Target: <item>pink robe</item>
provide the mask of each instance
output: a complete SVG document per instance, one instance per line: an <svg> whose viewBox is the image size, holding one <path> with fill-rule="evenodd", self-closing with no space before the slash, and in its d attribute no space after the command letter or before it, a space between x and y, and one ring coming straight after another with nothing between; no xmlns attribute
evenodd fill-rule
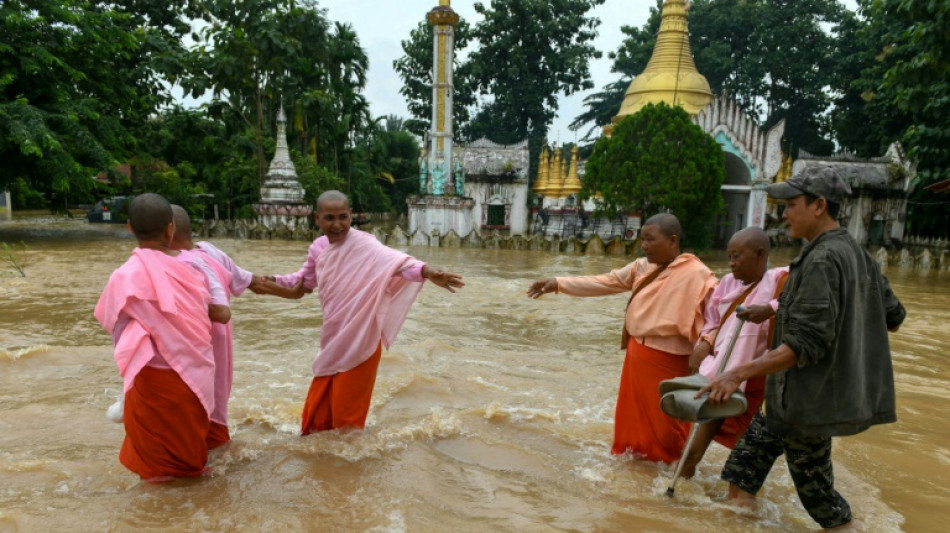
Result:
<svg viewBox="0 0 950 533"><path fill-rule="evenodd" d="M230 281L230 277L226 281L219 275L219 271L212 267L213 260L209 260L209 256L198 249L191 250L181 250L175 259L190 265L204 276L207 282L211 299L210 303L214 305L220 305L229 306L229 299L228 292L224 288Z"/></svg>
<svg viewBox="0 0 950 533"><path fill-rule="evenodd" d="M232 321L225 324L213 323L212 341L215 360L215 409L211 416L211 420L223 426L227 426L228 414L228 403L233 384L233 330ZM204 255L208 259L207 263L215 272L222 285L228 287L228 303L230 303L230 295L238 296L244 292L253 280L253 274L239 266L224 252L207 242L197 242L195 250Z"/></svg>
<svg viewBox="0 0 950 533"><path fill-rule="evenodd" d="M194 243L198 249L206 254L219 264L225 267L231 276L231 281L228 287L232 296L240 296L251 284L253 280L253 274L237 265L227 254L210 243L205 241Z"/></svg>
<svg viewBox="0 0 950 533"><path fill-rule="evenodd" d="M210 296L205 279L192 267L160 251L136 248L127 262L113 272L95 308L96 319L115 339L114 356L124 383L124 392L128 392L139 372L157 356L164 360L181 378L194 393L210 417L214 409L214 357L211 344L211 324L208 314Z"/></svg>
<svg viewBox="0 0 950 533"><path fill-rule="evenodd" d="M712 356L705 358L701 364L699 371L704 377L711 378L717 375L719 367L726 354L730 342L740 322L734 312L722 321L721 316L749 286L737 280L731 273L723 277L713 294L710 303L705 310L705 324L700 337L713 345ZM757 324L746 321L743 326L729 359L726 370L751 361L768 351L767 340L770 321ZM769 269L754 290L748 295L742 305L770 305L776 308L778 302L773 300L779 279L788 271L788 267ZM741 390L746 391L746 381L739 386Z"/></svg>
<svg viewBox="0 0 950 533"><path fill-rule="evenodd" d="M276 277L277 282L285 286L292 286L302 279L307 289L318 288L324 320L321 330L321 348L313 364L314 376L334 375L354 368L373 356L380 341L387 349L393 343L423 285L411 281L424 281L420 273L424 263L380 243L373 235L351 228L343 241L331 245L325 236L316 239L309 249L308 257L301 270L294 274Z"/></svg>

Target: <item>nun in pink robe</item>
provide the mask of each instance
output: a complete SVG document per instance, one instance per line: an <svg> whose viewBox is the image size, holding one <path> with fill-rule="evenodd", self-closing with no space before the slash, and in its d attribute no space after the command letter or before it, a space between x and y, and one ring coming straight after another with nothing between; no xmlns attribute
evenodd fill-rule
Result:
<svg viewBox="0 0 950 533"><path fill-rule="evenodd" d="M735 312L723 317L735 301L750 289L750 285L742 283L730 273L722 278L712 297L705 314L706 325L700 334L700 341L706 340L713 347L711 355L703 360L698 372L708 379L715 377L726 354L731 340L741 326L737 339L724 371L749 362L768 352L769 331L773 321L769 320L762 323L740 322ZM765 382L764 378L757 378L741 384L739 388L745 393L748 405L747 411L741 415L726 420L715 437L716 441L731 449L742 435L763 401ZM769 269L740 304L746 307L753 305L769 305L776 311L778 304L777 299L781 281L788 275L788 267Z"/></svg>
<svg viewBox="0 0 950 533"><path fill-rule="evenodd" d="M289 288L302 280L305 289L318 289L323 315L319 352L312 365L314 377L305 403L302 424L302 434L345 427L363 428L368 413L382 346L389 348L394 341L425 281L422 275L423 262L383 245L373 235L350 228L342 241L331 244L326 236L316 239L310 246L306 262L296 274L275 276L275 282Z"/></svg>
<svg viewBox="0 0 950 533"><path fill-rule="evenodd" d="M126 433L119 457L122 464L145 479L155 481L175 477L197 476L204 472L208 454L206 441L214 405L214 359L211 342L211 322L209 317L210 293L205 278L192 266L159 250L136 248L129 260L112 274L95 308L95 317L114 338L114 356L124 383L125 406L124 421Z"/></svg>

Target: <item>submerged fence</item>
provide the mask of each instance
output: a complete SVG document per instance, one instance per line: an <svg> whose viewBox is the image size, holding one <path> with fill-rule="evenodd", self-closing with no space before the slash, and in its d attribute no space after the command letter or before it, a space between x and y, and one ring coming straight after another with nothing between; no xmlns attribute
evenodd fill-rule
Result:
<svg viewBox="0 0 950 533"><path fill-rule="evenodd" d="M390 246L416 246L521 250L539 250L560 253L576 253L590 255L633 256L640 255L639 242L635 239L624 239L619 236L606 240L596 235L585 238L578 238L572 235L564 237L559 235L545 236L540 234L525 236L521 235L509 236L494 230L481 235L474 231L463 237L451 231L443 235L436 231L431 234L418 230L409 234L397 224L390 232L377 227L368 230L380 241ZM911 237L899 246L883 247L871 247L871 253L882 267L892 266L925 270L950 270L950 243L946 240ZM267 227L256 221L244 220L208 220L196 223L196 231L202 238L231 238L311 241L321 235L319 230L305 227L292 228L282 225ZM773 245L787 245L791 244L772 235Z"/></svg>

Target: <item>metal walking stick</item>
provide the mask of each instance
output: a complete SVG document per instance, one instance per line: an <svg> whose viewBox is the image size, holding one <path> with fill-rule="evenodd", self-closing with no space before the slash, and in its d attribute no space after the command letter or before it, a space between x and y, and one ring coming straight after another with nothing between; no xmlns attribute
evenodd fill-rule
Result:
<svg viewBox="0 0 950 533"><path fill-rule="evenodd" d="M685 461L686 455L696 437L699 428L704 422L696 422L691 425L690 432L673 477L666 493L667 497L673 498L675 491L675 485L681 474ZM717 372L717 376L724 371L730 357L740 332L746 320L741 317L728 346L725 354ZM739 306L736 310L737 313L746 311L746 308Z"/></svg>

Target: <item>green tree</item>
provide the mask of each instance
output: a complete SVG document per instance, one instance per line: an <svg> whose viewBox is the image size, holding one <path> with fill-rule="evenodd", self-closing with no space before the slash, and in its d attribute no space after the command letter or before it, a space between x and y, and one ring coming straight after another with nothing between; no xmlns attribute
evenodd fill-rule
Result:
<svg viewBox="0 0 950 533"><path fill-rule="evenodd" d="M374 128L368 102L362 93L366 83L366 74L369 67L368 58L359 43L359 39L351 25L337 23L331 39L329 59L330 78L328 87L331 96L330 105L330 113L321 118L328 124L321 130L331 142L329 147L333 159L331 168L342 174L349 173L353 162L351 157L354 148L353 137L369 135Z"/></svg>
<svg viewBox="0 0 950 533"><path fill-rule="evenodd" d="M0 3L0 179L0 188L15 181L43 194L55 209L64 209L68 201L89 201L97 187L91 177L110 168L138 151L135 129L171 97L164 82L180 74L182 53L181 38L188 29L183 17L195 14L188 2L65 0L11 0Z"/></svg>
<svg viewBox="0 0 950 533"><path fill-rule="evenodd" d="M257 191L265 178L268 160L273 152L274 118L282 103L288 120L288 144L327 170L327 175L342 178L341 189L358 197L362 194L376 194L372 188L355 187L366 169L357 150L357 140L372 130L369 106L363 94L368 68L368 59L352 26L328 21L325 12L312 0L209 0L209 25L203 33L205 41L196 51L196 63L204 73L186 82L188 90L196 96L210 90L215 98L208 107L210 114L227 124L227 135L235 141L234 149L243 154L250 140L256 165L254 186L235 173L247 164L235 159L223 175L229 183L237 183L256 201Z"/></svg>
<svg viewBox="0 0 950 533"><path fill-rule="evenodd" d="M487 130L497 132L492 140L506 142L528 138L531 150L531 177L535 174L535 165L544 137L558 110L558 96L592 88L589 67L589 61L602 55L592 46L600 21L589 16L589 12L606 0L561 0L557 2L542 0L491 0L490 4L474 3L475 10L485 18L476 25L473 34L481 46L471 54L472 73L479 91L490 98L483 112L475 116L474 123L494 121Z"/></svg>
<svg viewBox="0 0 950 533"><path fill-rule="evenodd" d="M433 27L426 21L422 21L410 34L409 39L401 41L404 55L392 63L403 82L400 93L405 98L411 117L406 126L412 132L421 137L425 137L431 126L432 84L434 79L433 66ZM467 21L461 18L454 32L455 54L453 69L454 94L453 99L453 122L456 132L461 132L469 120L470 108L474 105L477 92L472 79L471 64L460 59L461 54L467 47L470 40L471 28Z"/></svg>
<svg viewBox="0 0 950 533"><path fill-rule="evenodd" d="M598 137L602 128L611 123L614 116L616 116L623 102L625 93L631 82L630 78L622 78L614 82L605 85L601 91L586 96L583 103L587 109L573 120L569 127L576 131L588 124L590 125L580 141L587 142Z"/></svg>
<svg viewBox="0 0 950 533"><path fill-rule="evenodd" d="M581 196L586 199L597 193L601 194L600 207L609 217L620 212L638 212L645 219L660 212L671 212L679 218L686 234L684 245L706 250L710 244L710 227L724 207L721 187L725 179L725 162L721 147L695 124L681 107L671 107L662 103L658 105L649 104L637 113L622 120L614 128L610 137L600 137L588 161Z"/></svg>
<svg viewBox="0 0 950 533"><path fill-rule="evenodd" d="M910 156L917 161L917 189L913 197L907 224L913 233L924 236L947 236L950 231L950 212L944 199L922 189L926 186L950 178L950 48L950 6L949 2L917 0L876 0L871 7L873 19L884 20L891 19L897 22L888 36L893 44L893 56L901 59L893 60L880 85L882 96L889 99L898 112L911 116L911 123L904 133L903 139Z"/></svg>
<svg viewBox="0 0 950 533"><path fill-rule="evenodd" d="M405 213L409 210L405 200L409 195L417 193L419 188L419 160L421 151L417 138L407 131L388 130L378 131L375 137L371 151L371 157L376 162L379 176L386 179L383 186L391 200L394 210L399 213Z"/></svg>
<svg viewBox="0 0 950 533"><path fill-rule="evenodd" d="M833 86L838 88L834 109L831 116L836 139L842 148L864 157L877 157L883 154L889 145L900 138L912 123L912 118L909 113L898 109L894 95L889 89L882 86L885 74L896 63L914 59L910 50L895 48L895 34L903 30L901 23L893 17L870 17L871 0L860 0L858 13L847 13L842 23L841 58L836 74L837 78Z"/></svg>
<svg viewBox="0 0 950 533"><path fill-rule="evenodd" d="M283 94L298 76L308 81L306 74L313 74L311 65L326 65L325 50L327 46L328 23L323 13L311 2L301 2L300 6L288 0L207 0L209 25L202 30L203 43L196 47L194 61L202 75L183 80L183 85L196 98L211 90L213 98L226 102L240 119L253 131L256 145L257 174L259 185L263 184L267 165L263 142L273 127L273 118L280 103L277 99L282 96L292 103L296 95Z"/></svg>
<svg viewBox="0 0 950 533"><path fill-rule="evenodd" d="M325 191L330 190L338 190L343 189L345 185L339 176L316 163L313 159L295 150L291 150L291 157L297 171L299 182L305 190L305 201L316 209L316 201L319 195Z"/></svg>

